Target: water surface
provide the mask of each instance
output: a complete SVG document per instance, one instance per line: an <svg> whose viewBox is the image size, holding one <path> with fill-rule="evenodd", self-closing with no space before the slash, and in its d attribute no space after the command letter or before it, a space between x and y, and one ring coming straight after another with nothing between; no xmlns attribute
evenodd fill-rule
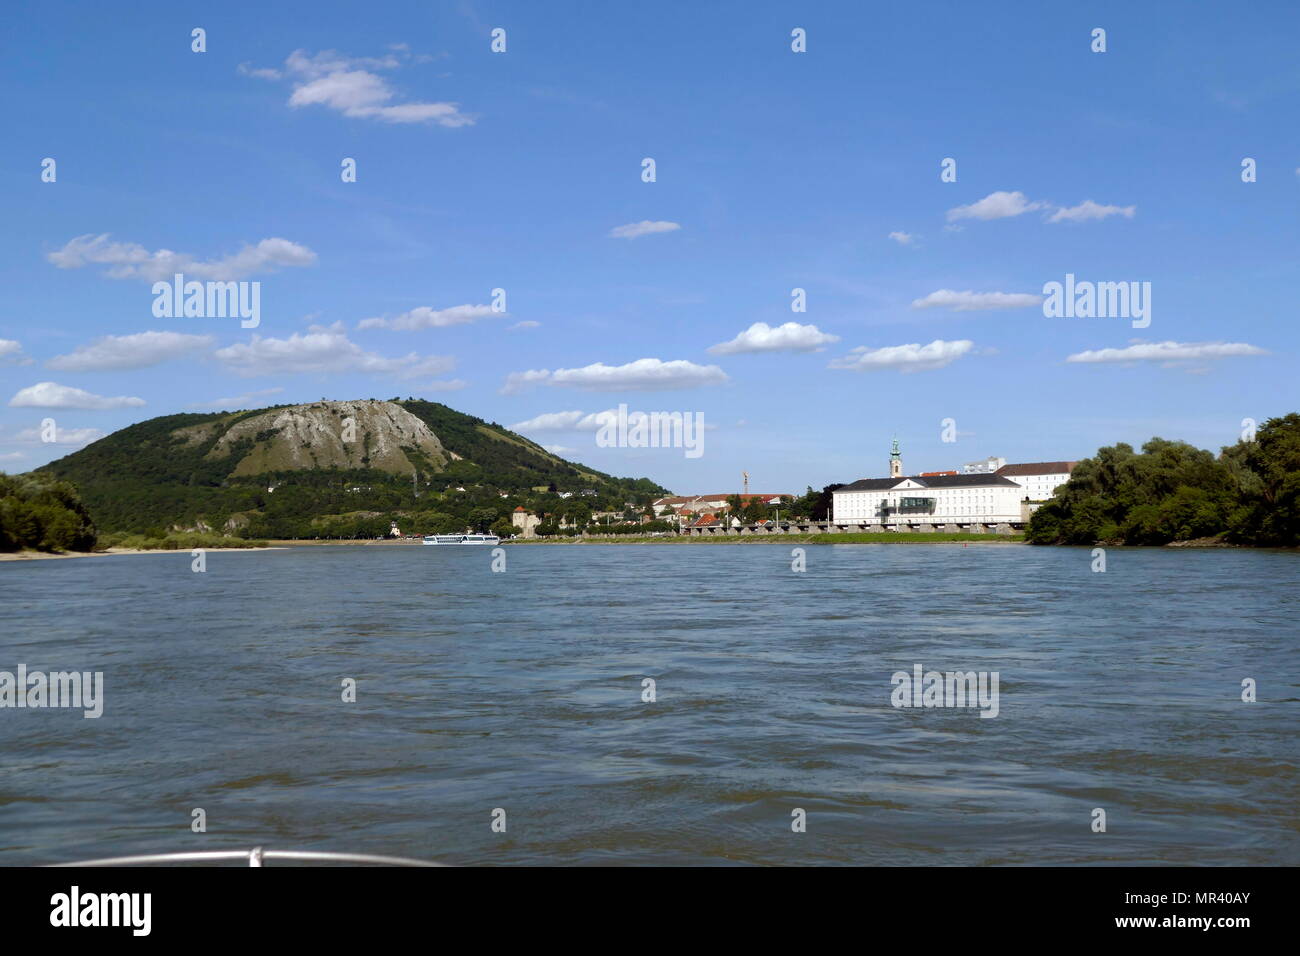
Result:
<svg viewBox="0 0 1300 956"><path fill-rule="evenodd" d="M507 571L493 574L491 548L325 547L207 555L207 573L193 573L188 553L0 564L0 670L99 670L105 673L105 711L97 721L70 710L0 710L0 864L33 864L133 853L253 846L411 855L461 864L1300 864L1299 609L1300 555L1285 552L1110 549L1107 573L1093 573L1088 549L921 544L806 546L807 572L795 573L785 544L507 547ZM1000 672L1000 716L981 720L976 710L892 708L890 675L919 663L927 669ZM1241 681L1257 680L1259 703L1241 703ZM190 832L193 808L206 810L208 833ZM1092 809L1106 809L1107 833L1091 832ZM342 679L357 680L357 702L341 701ZM793 809L807 811L807 832L791 832ZM493 809L506 810L506 833L491 832ZM657 701L642 702L645 677L656 681Z"/></svg>

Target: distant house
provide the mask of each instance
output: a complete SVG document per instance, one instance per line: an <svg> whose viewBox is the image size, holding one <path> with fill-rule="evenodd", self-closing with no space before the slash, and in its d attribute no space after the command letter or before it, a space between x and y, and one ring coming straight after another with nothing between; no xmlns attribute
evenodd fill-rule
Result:
<svg viewBox="0 0 1300 956"><path fill-rule="evenodd" d="M965 463L962 467L962 474L994 474L1001 468L1006 465L1006 459L998 457L990 457L981 461Z"/></svg>
<svg viewBox="0 0 1300 956"><path fill-rule="evenodd" d="M780 505L783 498L794 498L789 494L766 494L754 493L738 495L733 492L728 493L686 496L671 496L659 498L652 502L652 506L657 516L670 511L674 513L688 513L724 510L729 507L728 500L734 496L738 496L744 506L756 501L775 506Z"/></svg>
<svg viewBox="0 0 1300 956"><path fill-rule="evenodd" d="M522 537L536 537L535 529L541 522L541 517L530 512L522 506L517 506L511 516L512 523Z"/></svg>

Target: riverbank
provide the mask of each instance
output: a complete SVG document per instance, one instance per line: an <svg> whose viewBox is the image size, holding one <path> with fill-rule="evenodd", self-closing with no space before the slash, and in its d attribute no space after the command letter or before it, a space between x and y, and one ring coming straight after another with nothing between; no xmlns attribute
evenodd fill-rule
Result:
<svg viewBox="0 0 1300 956"><path fill-rule="evenodd" d="M838 533L834 534L800 534L681 536L540 537L505 539L502 545L665 545L669 546L734 544L751 545L791 544L799 545L904 544L926 544L953 543L991 545L1026 545L1023 534L1001 535L957 533ZM221 547L201 548L206 552L256 551L345 546L388 547L422 546L420 538L397 539L301 539L274 539L257 546L241 548ZM73 558L128 554L189 554L191 549L147 549L114 547L102 551L50 553L30 550L0 553L0 562ZM1226 543L1214 537L1175 542L1153 548L1260 550L1298 550L1292 549L1255 549L1248 545ZM1101 545L1118 548L1122 545Z"/></svg>
<svg viewBox="0 0 1300 956"><path fill-rule="evenodd" d="M179 554L189 556L191 550L169 549L110 548L102 551L86 552L45 552L28 550L0 553L0 562L43 560L96 557L117 555ZM267 545L258 547L240 548L221 547L217 548L201 548L205 553L282 550L284 546Z"/></svg>
<svg viewBox="0 0 1300 956"><path fill-rule="evenodd" d="M586 545L656 544L675 545L704 544L864 544L945 543L1023 544L1023 534L1005 535L956 533L890 533L776 534L687 536L666 535L661 537L643 536L580 537L568 538L556 537L516 539L505 543L516 544L551 544Z"/></svg>
<svg viewBox="0 0 1300 956"><path fill-rule="evenodd" d="M602 537L566 537L556 536L504 539L502 545L672 545L711 544L865 544L888 543L953 543L1024 544L1022 534L1003 535L958 533L836 533L832 534L775 534L689 536L683 535L641 536L625 535ZM278 539L267 541L269 545L279 547L365 546L384 547L422 545L421 538L407 539L378 539L370 540L332 539L326 540L306 539L300 540Z"/></svg>
<svg viewBox="0 0 1300 956"><path fill-rule="evenodd" d="M272 547L311 547L334 546L399 546L422 545L422 540L418 538L385 538L381 539L269 539L266 543Z"/></svg>

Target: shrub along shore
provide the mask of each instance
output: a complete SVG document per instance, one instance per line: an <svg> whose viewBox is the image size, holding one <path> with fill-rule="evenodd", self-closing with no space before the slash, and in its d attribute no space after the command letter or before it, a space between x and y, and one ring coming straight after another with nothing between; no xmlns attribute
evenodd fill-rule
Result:
<svg viewBox="0 0 1300 956"><path fill-rule="evenodd" d="M216 550L267 548L267 541L241 538L212 534L189 532L170 533L161 538L119 532L100 536L96 550L114 549L127 551L168 550L182 550L187 551L197 549Z"/></svg>

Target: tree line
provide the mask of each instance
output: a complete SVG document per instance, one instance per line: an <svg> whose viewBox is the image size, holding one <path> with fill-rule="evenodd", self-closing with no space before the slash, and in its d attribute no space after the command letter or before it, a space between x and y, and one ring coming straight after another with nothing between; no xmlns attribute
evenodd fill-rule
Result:
<svg viewBox="0 0 1300 956"><path fill-rule="evenodd" d="M0 472L0 551L12 551L24 549L89 551L95 546L96 528L72 483L38 473L10 476Z"/></svg>
<svg viewBox="0 0 1300 956"><path fill-rule="evenodd" d="M1300 413L1266 420L1253 437L1223 448L1218 456L1180 441L1151 438L1138 453L1125 442L1101 448L1094 457L1078 462L1067 484L1031 517L1025 538L1033 544L1095 544L1160 545L1176 541L1216 538L1226 543L1261 546L1300 546Z"/></svg>

